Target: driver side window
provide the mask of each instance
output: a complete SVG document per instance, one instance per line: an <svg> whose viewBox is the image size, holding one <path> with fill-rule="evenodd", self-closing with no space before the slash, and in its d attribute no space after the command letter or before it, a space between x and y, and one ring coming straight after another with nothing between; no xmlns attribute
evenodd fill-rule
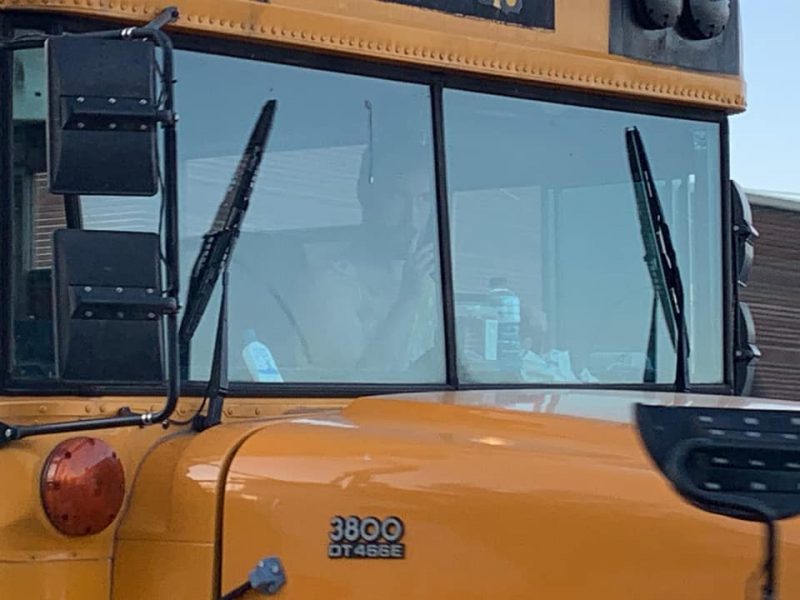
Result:
<svg viewBox="0 0 800 600"><path fill-rule="evenodd" d="M68 226L68 206L72 206L73 199L48 193L45 152L45 99L43 54L40 49L15 51L13 59L13 213L14 227L13 268L15 275L12 288L13 376L21 378L49 378L54 376L51 275L52 265L52 235L55 230Z"/></svg>

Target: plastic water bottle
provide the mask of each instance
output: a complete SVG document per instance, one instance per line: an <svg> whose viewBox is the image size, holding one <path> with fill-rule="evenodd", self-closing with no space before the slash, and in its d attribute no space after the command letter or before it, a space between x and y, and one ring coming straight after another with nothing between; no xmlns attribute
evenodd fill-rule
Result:
<svg viewBox="0 0 800 600"><path fill-rule="evenodd" d="M258 340L254 330L250 329L245 332L245 346L242 352L242 356L252 378L255 382L283 382L283 379L279 371L276 363L268 347Z"/></svg>
<svg viewBox="0 0 800 600"><path fill-rule="evenodd" d="M489 283L490 289L489 296L497 315L497 356L498 366L505 371L519 372L521 365L520 323L521 318L519 297L509 289L505 278L498 277L491 279Z"/></svg>

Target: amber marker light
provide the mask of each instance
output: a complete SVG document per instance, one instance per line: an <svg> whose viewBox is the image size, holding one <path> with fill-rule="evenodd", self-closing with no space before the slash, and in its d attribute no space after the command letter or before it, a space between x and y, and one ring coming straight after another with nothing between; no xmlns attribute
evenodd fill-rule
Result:
<svg viewBox="0 0 800 600"><path fill-rule="evenodd" d="M118 514L122 505L125 487L123 466L116 454L105 441L89 437L79 437L66 440L58 444L47 458L41 476L41 496L44 509L53 526L66 535L81 536L99 533L111 524Z"/></svg>

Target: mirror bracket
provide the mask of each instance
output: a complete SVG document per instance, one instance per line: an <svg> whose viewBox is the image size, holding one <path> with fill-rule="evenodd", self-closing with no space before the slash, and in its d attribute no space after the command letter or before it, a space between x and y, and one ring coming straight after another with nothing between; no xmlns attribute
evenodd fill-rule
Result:
<svg viewBox="0 0 800 600"><path fill-rule="evenodd" d="M165 26L174 22L179 18L179 9L175 6L169 6L163 10L146 25L146 29L160 30Z"/></svg>
<svg viewBox="0 0 800 600"><path fill-rule="evenodd" d="M62 99L62 129L67 130L100 131L114 130L118 131L141 132L152 130L158 121L159 117L156 107L147 99L104 97L92 97L79 96Z"/></svg>
<svg viewBox="0 0 800 600"><path fill-rule="evenodd" d="M138 320L151 321L170 314L176 314L178 309L176 299L156 295L154 288L132 287L85 286L71 285L69 291L70 317L74 319L97 320L109 320L116 319L129 321Z"/></svg>

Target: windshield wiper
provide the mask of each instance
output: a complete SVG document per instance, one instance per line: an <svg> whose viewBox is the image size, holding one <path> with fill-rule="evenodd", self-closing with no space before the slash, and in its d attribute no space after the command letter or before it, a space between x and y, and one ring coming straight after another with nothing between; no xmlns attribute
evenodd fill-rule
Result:
<svg viewBox="0 0 800 600"><path fill-rule="evenodd" d="M201 247L192 270L183 317L180 325L179 338L182 346L189 344L205 311L217 280L227 262L249 203L252 187L262 156L273 118L276 104L276 100L270 100L264 105L223 200L219 207L215 218L208 232L204 235Z"/></svg>
<svg viewBox="0 0 800 600"><path fill-rule="evenodd" d="M213 357L206 396L209 406L206 418L196 418L195 428L203 429L218 423L221 416L221 406L228 388L227 365L227 300L229 263L251 195L254 181L261 163L272 124L277 102L271 99L263 106L224 198L209 230L203 237L203 242L193 267L187 297L187 302L179 333L182 363L182 378L188 378L189 362L189 347L193 336L206 309L218 278L222 274L223 284Z"/></svg>
<svg viewBox="0 0 800 600"><path fill-rule="evenodd" d="M676 391L687 392L689 383L688 358L690 353L685 315L683 286L669 229L665 219L644 145L638 127L626 128L625 137L642 238L645 250L645 260L656 296L651 318L655 319L655 301L660 302L666 321L672 344L676 351L676 373L674 383ZM651 324L650 342L648 346L648 353L655 354L655 326ZM656 365L652 364L645 369L652 371Z"/></svg>

